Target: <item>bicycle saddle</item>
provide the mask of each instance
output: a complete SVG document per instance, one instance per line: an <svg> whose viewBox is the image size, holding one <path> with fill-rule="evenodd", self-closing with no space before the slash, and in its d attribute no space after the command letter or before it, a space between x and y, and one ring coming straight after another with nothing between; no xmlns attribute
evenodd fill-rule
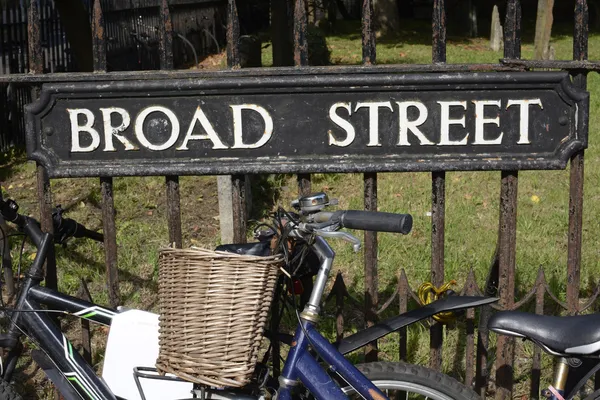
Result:
<svg viewBox="0 0 600 400"><path fill-rule="evenodd" d="M488 326L494 332L510 336L526 338L540 345L544 350L553 355L570 356L588 356L600 353L600 314L596 314L560 317L540 315L516 311L504 311L497 313L490 318Z"/></svg>

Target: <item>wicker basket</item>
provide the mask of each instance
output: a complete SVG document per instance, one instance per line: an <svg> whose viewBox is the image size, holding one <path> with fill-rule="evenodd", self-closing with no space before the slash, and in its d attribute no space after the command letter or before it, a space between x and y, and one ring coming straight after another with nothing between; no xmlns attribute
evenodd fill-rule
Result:
<svg viewBox="0 0 600 400"><path fill-rule="evenodd" d="M217 387L239 387L248 383L254 371L269 311L281 259L280 256L261 257L198 249L176 249L169 248L161 250L159 258L159 304L160 308L159 331L159 355L156 366L160 373L170 373L192 382Z"/></svg>

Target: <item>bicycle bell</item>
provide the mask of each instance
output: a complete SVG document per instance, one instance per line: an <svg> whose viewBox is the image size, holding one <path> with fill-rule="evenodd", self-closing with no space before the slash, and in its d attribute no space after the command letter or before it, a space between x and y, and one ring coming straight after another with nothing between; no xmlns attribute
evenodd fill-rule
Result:
<svg viewBox="0 0 600 400"><path fill-rule="evenodd" d="M338 203L336 198L330 201L326 193L322 192L318 192L298 199L293 201L292 204L293 207L301 211L302 214L309 214L318 212L322 210L329 205L335 205Z"/></svg>

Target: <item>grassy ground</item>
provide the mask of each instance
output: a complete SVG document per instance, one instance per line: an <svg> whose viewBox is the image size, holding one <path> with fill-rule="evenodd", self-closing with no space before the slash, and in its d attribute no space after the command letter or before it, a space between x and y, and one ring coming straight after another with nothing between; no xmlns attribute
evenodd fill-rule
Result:
<svg viewBox="0 0 600 400"><path fill-rule="evenodd" d="M565 298L569 183L569 170L564 171L520 172L519 177L517 240L517 276L518 298L532 286L540 266L544 269L553 291L561 299ZM117 236L122 298L124 306L156 310L157 250L168 242L164 178L115 178L115 203L117 211ZM453 172L447 174L447 185L445 266L447 279L457 279L462 286L469 270L473 269L480 285L484 283L497 239L500 172ZM431 223L430 219L431 179L428 173L379 174L379 210L412 213L415 221L413 232L405 237L389 234L379 235L379 287L389 292L401 268L405 269L412 288L429 279ZM597 244L600 187L597 183L600 176L600 145L595 128L600 117L600 79L593 73L588 80L591 95L590 146L586 153L585 210L583 228L582 297L587 297L598 283L600 250ZM216 180L212 177L186 177L181 179L184 244L212 247L218 243L218 210L216 198ZM58 252L60 290L76 294L82 277L87 281L96 302L107 303L102 245L79 239ZM68 215L93 228L102 228L98 179L53 180L54 200L68 210ZM398 37L379 41L377 48L377 63L431 63L430 30L427 26L406 22ZM34 166L18 157L10 157L0 172L4 197L16 198L25 213L36 214ZM326 190L331 196L339 199L341 208L362 209L362 175L341 175L318 175L313 178L313 190ZM359 64L361 59L360 36L357 24L340 24L327 38L332 60L335 64ZM486 38L468 39L450 37L448 43L448 63L497 62L503 54L489 50ZM286 207L297 192L294 178L290 176L272 176L264 185L254 188L255 196L265 208L254 211L257 218L276 202ZM361 299L363 290L362 254L354 255L347 246L336 245L338 256L335 268L343 271L352 296ZM461 346L463 341L458 329L448 329L445 338L444 370L459 377L463 374ZM410 361L428 364L428 338L424 327L419 325L412 329L409 341ZM557 29L552 41L558 59L572 58L570 28ZM516 382L526 382L532 346L518 348ZM382 359L397 359L397 337L382 342ZM590 59L600 59L600 36L590 35ZM97 329L95 336L98 345L94 357L96 365L101 365L103 331ZM349 332L358 329L362 319L351 311L347 316ZM523 58L532 58L533 43L526 34L523 44ZM271 63L270 47L266 45L263 56L265 66ZM327 334L334 335L334 323L328 322L322 325ZM22 366L26 376L36 376L33 367ZM25 247L24 263L32 257L32 248ZM526 387L518 385L517 394L528 393ZM44 389L31 397L44 398ZM545 366L549 365L550 359L544 358Z"/></svg>

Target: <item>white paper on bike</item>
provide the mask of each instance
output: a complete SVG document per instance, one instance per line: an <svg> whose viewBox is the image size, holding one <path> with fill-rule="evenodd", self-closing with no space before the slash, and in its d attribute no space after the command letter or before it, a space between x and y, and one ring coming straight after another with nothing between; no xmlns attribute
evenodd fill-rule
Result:
<svg viewBox="0 0 600 400"><path fill-rule="evenodd" d="M140 310L130 310L117 314L112 320L105 355L102 377L115 395L128 400L142 400L133 377L133 368L138 367L150 367L154 369L159 350L158 327L158 315ZM191 392L193 388L193 384L185 382L174 382L140 378L140 382L147 400L164 400L187 399L192 398Z"/></svg>

